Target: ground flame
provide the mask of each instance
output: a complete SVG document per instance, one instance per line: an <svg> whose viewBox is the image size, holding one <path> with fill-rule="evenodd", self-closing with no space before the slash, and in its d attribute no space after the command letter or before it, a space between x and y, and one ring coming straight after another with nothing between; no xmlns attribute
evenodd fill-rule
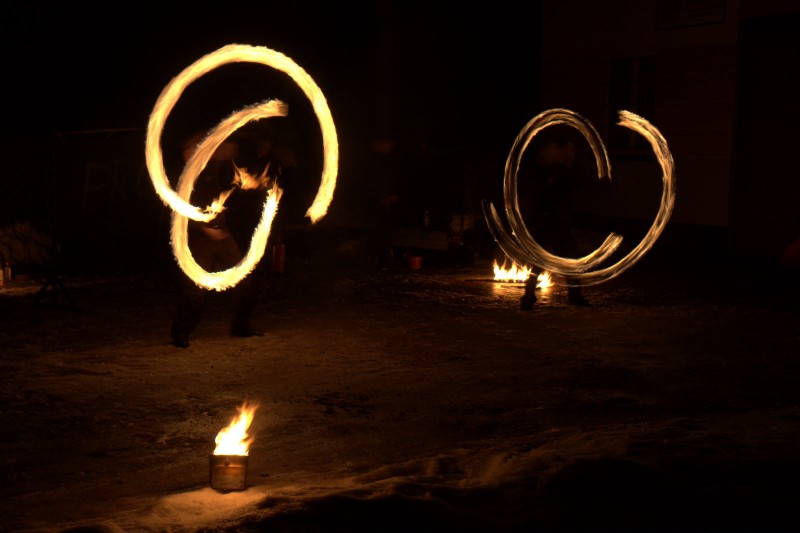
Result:
<svg viewBox="0 0 800 533"><path fill-rule="evenodd" d="M493 266L494 274L494 281L511 282L525 282L530 275L531 271L528 267L520 267L514 262L510 268L506 268L505 261L501 267L495 259Z"/></svg>
<svg viewBox="0 0 800 533"><path fill-rule="evenodd" d="M493 264L494 278L495 281L520 283L526 282L532 273L531 267L520 266L515 263L509 268L506 267L505 260L502 266L498 265L496 259ZM545 270L537 276L537 288L550 288L553 284L551 274Z"/></svg>
<svg viewBox="0 0 800 533"><path fill-rule="evenodd" d="M247 431L254 417L255 412L258 407L258 403L252 403L244 402L242 406L238 408L239 414L233 418L229 426L220 430L215 439L216 447L213 453L215 455L248 455L249 451L249 446L254 439L248 435Z"/></svg>
<svg viewBox="0 0 800 533"><path fill-rule="evenodd" d="M545 271L541 273L537 276L537 288L545 289L550 288L553 284L552 278L550 272Z"/></svg>

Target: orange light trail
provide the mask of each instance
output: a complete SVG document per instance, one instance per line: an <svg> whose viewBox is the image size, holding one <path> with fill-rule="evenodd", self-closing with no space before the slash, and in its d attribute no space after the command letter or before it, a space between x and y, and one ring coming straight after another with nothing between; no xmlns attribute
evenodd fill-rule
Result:
<svg viewBox="0 0 800 533"><path fill-rule="evenodd" d="M504 253L515 262L521 264L531 263L543 270L578 280L581 285L595 285L614 278L635 264L653 245L662 232L673 210L675 198L674 162L666 141L657 129L642 117L627 111L620 111L618 125L634 130L646 138L651 145L662 170L662 194L659 209L653 223L639 244L615 263L604 268L599 268L617 249L623 240L621 235L610 233L598 248L581 258L565 258L550 253L537 243L524 224L519 208L517 193L517 176L524 151L538 132L547 127L558 124L568 125L578 130L588 142L594 154L599 178L607 177L611 180L611 167L606 150L596 130L587 120L571 110L556 108L541 113L532 119L519 133L506 162L504 181L504 193L505 209L511 232L506 231L493 204L483 201L483 209L490 231Z"/></svg>
<svg viewBox="0 0 800 533"><path fill-rule="evenodd" d="M240 263L227 270L213 273L207 272L196 263L188 247L187 228L188 220L209 221L224 207L225 196L220 197L213 205L200 208L189 202L194 183L212 156L217 147L239 128L252 121L279 116L287 116L287 106L279 100L266 100L233 113L218 124L199 145L187 163L178 181L177 192L171 188L164 166L161 139L167 118L185 89L198 78L223 65L233 62L250 62L262 64L288 74L303 91L311 103L321 128L324 155L320 187L306 215L314 224L325 215L333 197L338 169L338 141L335 127L326 99L314 81L303 69L287 56L265 47L230 44L202 57L170 81L159 96L149 118L145 150L147 167L157 194L173 211L171 238L173 253L182 270L199 286L220 291L234 286L252 271L264 254L272 222L276 213L281 191L275 184L269 189L260 220L255 230L247 253Z"/></svg>

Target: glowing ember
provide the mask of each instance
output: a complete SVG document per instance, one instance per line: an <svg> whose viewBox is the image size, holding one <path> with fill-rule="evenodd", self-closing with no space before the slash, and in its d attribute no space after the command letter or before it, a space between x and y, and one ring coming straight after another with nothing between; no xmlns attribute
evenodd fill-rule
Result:
<svg viewBox="0 0 800 533"><path fill-rule="evenodd" d="M184 90L195 80L218 67L233 62L250 62L262 64L288 74L303 91L310 101L320 124L324 153L321 183L316 196L305 215L314 223L324 216L332 199L338 168L338 143L334 123L324 95L310 76L288 57L268 48L231 44L203 57L187 68L164 88L155 105L148 124L146 143L146 163L156 192L173 211L171 238L173 253L181 268L196 284L207 289L224 290L235 285L251 272L263 256L282 191L274 183L269 188L261 218L251 239L250 249L240 263L225 271L209 273L197 264L188 247L187 226L188 220L207 221L213 219L216 213L223 209L227 195L218 199L213 205L199 208L189 202L194 183L218 147L235 131L250 122L278 116L286 116L289 108L279 100L268 100L233 113L218 124L197 147L180 176L177 192L171 188L165 170L161 148L161 137L167 118ZM242 187L267 186L264 178L245 175L238 168L234 184Z"/></svg>
<svg viewBox="0 0 800 533"><path fill-rule="evenodd" d="M247 431L253 419L255 411L258 407L258 403L252 403L244 402L242 406L238 408L239 414L233 418L228 427L222 429L217 435L215 440L216 446L213 455L239 455L246 456L249 452L249 446L254 438L248 436Z"/></svg>
<svg viewBox="0 0 800 533"><path fill-rule="evenodd" d="M506 162L504 186L505 211L511 231L505 229L493 204L483 201L484 214L491 232L503 252L514 261L521 264L531 263L543 271L549 271L564 277L576 279L583 285L593 285L612 279L635 264L653 245L663 230L671 214L675 200L674 163L666 141L657 129L643 118L628 111L619 111L619 125L636 131L648 140L662 169L662 195L659 210L651 227L640 243L617 262L605 268L597 268L615 252L621 243L622 236L611 233L596 250L581 258L566 258L557 256L545 250L530 234L522 219L517 198L517 175L524 151L536 134L546 127L561 124L576 128L586 139L594 154L599 178L611 178L610 165L605 147L591 123L576 113L567 109L551 109L538 115L528 123L518 135Z"/></svg>

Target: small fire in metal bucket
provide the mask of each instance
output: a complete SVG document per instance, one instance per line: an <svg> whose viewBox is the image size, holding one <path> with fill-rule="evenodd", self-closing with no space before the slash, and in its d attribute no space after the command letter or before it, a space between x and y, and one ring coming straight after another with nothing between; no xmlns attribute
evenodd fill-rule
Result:
<svg viewBox="0 0 800 533"><path fill-rule="evenodd" d="M233 418L230 424L218 433L215 440L216 448L209 458L209 468L210 484L213 489L223 491L245 490L247 485L247 473L249 446L253 439L247 432L259 404L244 402L242 406L238 408L239 414Z"/></svg>

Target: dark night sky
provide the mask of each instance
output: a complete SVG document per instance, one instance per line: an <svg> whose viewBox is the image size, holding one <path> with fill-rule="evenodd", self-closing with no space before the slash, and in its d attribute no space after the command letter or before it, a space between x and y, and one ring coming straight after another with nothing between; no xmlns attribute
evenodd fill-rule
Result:
<svg viewBox="0 0 800 533"><path fill-rule="evenodd" d="M281 51L306 69L326 94L337 122L375 120L376 98L390 100L394 126L415 116L435 130L461 121L455 131L463 131L463 123L482 125L490 120L509 120L515 129L507 134L513 137L535 107L535 8L499 3L490 11L477 11L460 4L431 6L419 1L399 4L296 3L277 7L257 2L229 2L191 7L178 3L119 5L115 3L95 5L14 1L4 7L1 30L6 84L12 128L53 128L61 130L143 127L161 89L171 78L201 56L229 43L259 45ZM387 56L380 57L378 42L388 27L393 33L390 82L380 82ZM497 52L505 58L497 64L489 59ZM367 128L384 126L365 124Z"/></svg>
<svg viewBox="0 0 800 533"><path fill-rule="evenodd" d="M143 126L159 92L168 81L195 60L225 44L236 43L267 46L285 53L301 64L320 54L324 54L315 67L332 65L331 29L320 34L317 17L300 24L301 15L284 8L279 12L264 8L253 11L256 5L237 7L236 3L225 3L225 9L213 6L200 10L170 3L160 6L119 7L115 4L93 6L51 5L15 2L4 16L3 40L7 57L4 62L14 84L7 84L13 101L12 116L32 127L51 126L61 130L135 127ZM357 37L351 29L337 23L336 30L343 38L337 38L337 49L346 51L348 40ZM364 27L357 38L365 46L370 38ZM313 76L324 76L326 72L316 72L308 65ZM31 111L37 120L27 119Z"/></svg>
<svg viewBox="0 0 800 533"><path fill-rule="evenodd" d="M362 167L369 140L385 133L395 137L405 160L412 160L405 185L430 191L429 203L451 202L456 213L462 208L466 160L488 169L485 190L472 193L475 199L500 194L504 161L520 128L538 111L537 47L539 11L537 4L493 3L490 9L476 10L462 3L391 2L353 3L307 2L275 6L259 2L99 4L29 2L14 0L5 4L0 18L6 103L1 141L3 196L0 206L0 223L57 219L61 232L68 232L58 211L74 197L82 202L80 186L85 180L79 162L68 168L64 161L76 154L74 140L98 139L98 132L132 131L128 157L144 160L143 140L149 116L159 95L168 82L201 57L231 43L264 46L283 53L305 69L324 93L336 124L340 153L336 208L349 213L353 204L361 205L366 175ZM177 104L167 124L182 124L184 128L211 127L229 113L267 98L279 98L289 104L291 119L319 134L309 102L288 77L258 64L222 66L191 84ZM59 173L60 191L46 199L43 190L53 187L52 173ZM310 145L311 158L322 155ZM80 227L96 227L88 219Z"/></svg>

